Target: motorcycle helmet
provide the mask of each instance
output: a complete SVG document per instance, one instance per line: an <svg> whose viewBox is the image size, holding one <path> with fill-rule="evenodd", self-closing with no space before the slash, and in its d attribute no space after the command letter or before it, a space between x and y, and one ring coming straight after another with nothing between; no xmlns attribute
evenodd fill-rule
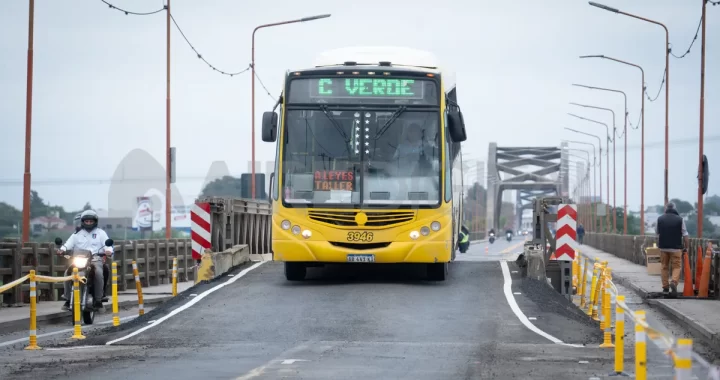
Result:
<svg viewBox="0 0 720 380"><path fill-rule="evenodd" d="M92 210L87 210L82 213L80 217L81 227L88 232L94 230L98 225L99 220L98 216L96 212ZM91 223L86 223L86 221L91 221Z"/></svg>

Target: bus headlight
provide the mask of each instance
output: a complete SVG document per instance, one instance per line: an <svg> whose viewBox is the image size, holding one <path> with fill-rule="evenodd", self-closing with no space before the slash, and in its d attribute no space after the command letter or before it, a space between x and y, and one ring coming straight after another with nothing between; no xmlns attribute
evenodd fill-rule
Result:
<svg viewBox="0 0 720 380"><path fill-rule="evenodd" d="M430 232L430 229L428 227L424 226L422 228L421 226L420 233L424 236L428 236Z"/></svg>
<svg viewBox="0 0 720 380"><path fill-rule="evenodd" d="M312 236L312 232L309 230L306 230L302 231L302 236L307 239L311 237Z"/></svg>
<svg viewBox="0 0 720 380"><path fill-rule="evenodd" d="M441 227L441 224L439 222L435 221L431 223L431 227L430 228L434 231L439 231Z"/></svg>
<svg viewBox="0 0 720 380"><path fill-rule="evenodd" d="M301 230L301 229L298 225L294 225L291 230L294 235L296 235L300 234Z"/></svg>
<svg viewBox="0 0 720 380"><path fill-rule="evenodd" d="M283 230L287 230L290 229L291 225L291 222L288 220L283 220L281 223L281 227Z"/></svg>
<svg viewBox="0 0 720 380"><path fill-rule="evenodd" d="M414 231L410 232L410 238L414 240L418 239L419 235L420 235L418 231Z"/></svg>

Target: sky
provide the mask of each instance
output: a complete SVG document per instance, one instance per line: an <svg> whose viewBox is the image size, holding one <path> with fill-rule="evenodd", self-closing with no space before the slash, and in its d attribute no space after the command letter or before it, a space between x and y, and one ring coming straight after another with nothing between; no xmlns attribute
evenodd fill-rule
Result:
<svg viewBox="0 0 720 380"><path fill-rule="evenodd" d="M256 81L256 157L265 172L265 162L274 160L274 145L260 141L261 113L272 108L281 90L285 71L311 67L315 56L326 50L349 46L405 46L434 52L457 76L458 100L463 110L469 140L463 145L465 159L487 161L488 143L495 142L500 146L559 146L562 140L595 140L566 130L565 126L603 136L606 127L569 116L569 112L612 125L611 113L573 106L569 101L614 109L618 134L623 134L623 95L571 86L572 82L626 91L630 124L627 135L628 175L628 205L636 210L640 203L640 130L636 128L641 110L641 77L638 69L601 59L578 59L580 55L604 54L643 66L647 91L653 99L658 92L664 69L664 33L662 27L590 6L582 0L450 1L364 1L361 7L328 0L249 2L229 0L173 0L171 11L186 37L210 64L227 72L237 72L249 67L252 31L257 25L328 13L333 17L315 21L262 29L256 35L255 51L257 74L272 96ZM166 13L144 16L126 15L97 0L35 0L35 11L31 173L34 187L48 202L76 210L89 201L97 208L107 208L111 178L127 153L138 149L146 152L164 167L166 95ZM177 191L187 204L199 193L212 162L223 161L234 176L249 170L251 155L251 92L249 72L230 77L219 73L200 60L173 25L171 29L171 141L177 149ZM0 0L0 128L2 135L0 158L0 200L20 207L22 195L28 31L28 0ZM700 44L698 40L684 59L670 58L670 198L697 200L700 75ZM674 53L682 56L695 35L701 13L700 0L603 0L608 5L667 24ZM720 130L720 48L720 34L720 6L708 6L705 105L705 151L712 167L719 164ZM664 123L664 88L655 102L645 101L645 139L646 143L645 204L663 203ZM163 7L163 0L114 0L109 3L134 12L150 12ZM616 139L616 204L622 205L624 137ZM709 194L720 193L720 177L711 175Z"/></svg>

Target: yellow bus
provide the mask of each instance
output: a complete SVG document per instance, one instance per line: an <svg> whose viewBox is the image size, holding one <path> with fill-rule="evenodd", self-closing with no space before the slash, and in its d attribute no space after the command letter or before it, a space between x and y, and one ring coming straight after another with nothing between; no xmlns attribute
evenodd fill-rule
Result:
<svg viewBox="0 0 720 380"><path fill-rule="evenodd" d="M415 263L427 266L427 278L432 281L444 281L455 255L462 216L462 168L460 148L467 135L458 103L453 73L441 71L434 56L429 53L407 48L383 47L338 49L321 54L312 68L287 72L282 95L272 112L263 113L262 136L264 142L277 142L275 170L271 176L272 228L272 248L275 260L284 262L286 280L300 281L305 279L308 267L323 266L329 263Z"/></svg>

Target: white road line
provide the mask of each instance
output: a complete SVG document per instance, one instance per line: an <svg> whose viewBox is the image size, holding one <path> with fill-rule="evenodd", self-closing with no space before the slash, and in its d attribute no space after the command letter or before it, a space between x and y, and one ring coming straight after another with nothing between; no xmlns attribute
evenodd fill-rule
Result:
<svg viewBox="0 0 720 380"><path fill-rule="evenodd" d="M37 335L37 338L42 338L50 336L73 332L75 328L70 328L48 333L42 334ZM20 343L28 342L28 337L23 338L10 341L2 342L0 343L0 347L8 346ZM136 316L129 316L127 317L120 318L120 321L123 321L133 319L138 317ZM108 324L112 323L112 319L108 321L105 321L92 325L93 326ZM87 328L91 326L84 326Z"/></svg>
<svg viewBox="0 0 720 380"><path fill-rule="evenodd" d="M557 344L575 347L584 347L583 345L577 344L571 344L565 343L553 336L543 331L534 325L524 314L518 305L513 295L511 286L512 284L512 280L508 266L507 261L500 261L502 271L504 279L504 283L503 290L509 305L520 321L530 330L541 336L542 336L554 343Z"/></svg>
<svg viewBox="0 0 720 380"><path fill-rule="evenodd" d="M191 307L210 294L226 286L231 284L245 276L247 273L267 262L265 261L260 261L250 267L245 269L230 279L200 294L185 304L175 309L171 312L155 321L155 322L137 330L123 337L107 342L106 345L111 345L133 337L153 327L157 326L166 320L183 311Z"/></svg>

